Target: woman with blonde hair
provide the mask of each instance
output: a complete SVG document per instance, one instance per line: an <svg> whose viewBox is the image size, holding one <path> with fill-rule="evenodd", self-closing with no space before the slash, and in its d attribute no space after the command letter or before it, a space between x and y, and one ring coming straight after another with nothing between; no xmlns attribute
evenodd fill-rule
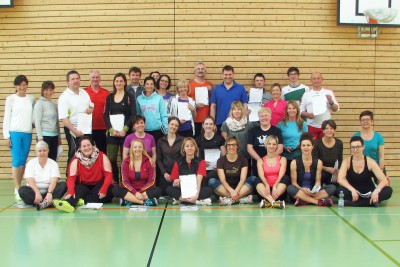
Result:
<svg viewBox="0 0 400 267"><path fill-rule="evenodd" d="M185 138L182 144L181 151L183 158L175 163L171 173L170 178L173 182L172 186L167 187L167 194L174 200L173 204L177 204L181 202L185 202L193 204L206 205L212 205L210 197L213 193L210 187L206 186L203 178L206 177L206 165L205 161L198 158L199 150L195 141L193 138L187 137L189 138ZM196 177L197 190L196 194L190 197L182 198L181 185L181 175L195 175Z"/></svg>
<svg viewBox="0 0 400 267"><path fill-rule="evenodd" d="M179 135L186 137L190 137L194 136L195 132L194 120L196 117L195 101L190 97L188 96L189 92L189 83L185 80L180 80L177 84L177 89L178 95L174 96L169 99L167 108L167 112L169 116L178 117L180 121L180 125L178 129Z"/></svg>
<svg viewBox="0 0 400 267"><path fill-rule="evenodd" d="M155 186L155 173L154 164L151 159L146 150L143 141L139 139L136 139L132 141L129 152L129 156L123 161L121 169L122 169L122 186L118 186L114 187L113 192L114 196L121 199L120 204L123 206L131 205L132 203L145 205L148 206L157 206L157 200L161 195L161 189Z"/></svg>

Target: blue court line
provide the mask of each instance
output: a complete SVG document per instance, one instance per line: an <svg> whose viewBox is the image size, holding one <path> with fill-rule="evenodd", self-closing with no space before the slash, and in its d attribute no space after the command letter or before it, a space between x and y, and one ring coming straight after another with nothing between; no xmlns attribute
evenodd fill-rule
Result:
<svg viewBox="0 0 400 267"><path fill-rule="evenodd" d="M377 245L374 241L370 239L356 227L343 217L335 210L331 208L330 208L340 219L350 227L363 238L374 247L391 261L398 266L400 266L400 263L384 250Z"/></svg>

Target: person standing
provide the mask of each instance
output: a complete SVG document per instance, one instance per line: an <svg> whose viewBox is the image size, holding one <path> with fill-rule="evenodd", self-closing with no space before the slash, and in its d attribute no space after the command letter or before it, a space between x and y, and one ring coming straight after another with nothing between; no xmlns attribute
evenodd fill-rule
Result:
<svg viewBox="0 0 400 267"><path fill-rule="evenodd" d="M141 70L141 69L137 67L131 67L129 71L129 77L131 81L129 86L128 84L128 91L136 100L137 98L137 97L141 95L144 90L144 88L141 84L140 86Z"/></svg>
<svg viewBox="0 0 400 267"><path fill-rule="evenodd" d="M300 105L301 100L305 92L307 92L310 90L309 87L299 82L300 70L296 67L290 67L287 71L287 75L289 79L290 83L286 86L282 88L281 97L283 100L288 101L295 101Z"/></svg>
<svg viewBox="0 0 400 267"><path fill-rule="evenodd" d="M92 113L93 118L92 125L92 133L95 144L98 149L104 153L106 153L107 149L106 136L106 127L104 119L104 111L105 107L106 99L109 94L108 90L105 89L100 86L101 76L99 70L92 70L89 74L90 85L85 89L94 105L93 114Z"/></svg>

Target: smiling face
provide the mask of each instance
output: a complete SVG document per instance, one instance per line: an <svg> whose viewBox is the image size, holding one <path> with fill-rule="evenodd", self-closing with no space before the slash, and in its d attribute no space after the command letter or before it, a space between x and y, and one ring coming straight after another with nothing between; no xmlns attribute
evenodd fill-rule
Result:
<svg viewBox="0 0 400 267"><path fill-rule="evenodd" d="M159 81L159 85L160 89L164 90L168 90L167 89L169 85L169 80L166 76L162 76Z"/></svg>
<svg viewBox="0 0 400 267"><path fill-rule="evenodd" d="M101 80L101 77L99 72L95 71L89 74L89 79L90 83L92 86L93 87L98 87Z"/></svg>
<svg viewBox="0 0 400 267"><path fill-rule="evenodd" d="M179 127L179 124L177 120L173 119L171 119L171 120L168 124L168 131L171 133L175 134L177 131Z"/></svg>
<svg viewBox="0 0 400 267"><path fill-rule="evenodd" d="M234 140L229 140L226 144L226 149L228 154L231 155L236 155L238 150L238 143Z"/></svg>
<svg viewBox="0 0 400 267"><path fill-rule="evenodd" d="M242 109L241 109L237 107L233 107L232 111L232 115L234 119L239 120L241 120L242 116Z"/></svg>
<svg viewBox="0 0 400 267"><path fill-rule="evenodd" d="M188 156L192 157L195 156L196 150L196 144L191 140L185 140L184 144L183 145L185 155Z"/></svg>
<svg viewBox="0 0 400 267"><path fill-rule="evenodd" d="M125 82L123 78L121 77L116 77L114 80L114 85L117 91L121 91L120 90L124 91L125 87Z"/></svg>
<svg viewBox="0 0 400 267"><path fill-rule="evenodd" d="M222 74L222 78L223 78L225 84L227 85L231 85L233 83L234 77L234 72L231 70L224 70Z"/></svg>
<svg viewBox="0 0 400 267"><path fill-rule="evenodd" d="M267 141L265 145L266 145L267 153L269 154L273 154L277 150L278 144L276 139L271 139Z"/></svg>
<svg viewBox="0 0 400 267"><path fill-rule="evenodd" d="M178 88L178 92L180 97L186 97L188 95L188 91L189 89L186 83L181 84Z"/></svg>
<svg viewBox="0 0 400 267"><path fill-rule="evenodd" d="M45 98L50 100L51 99L54 92L54 89L50 88L47 88L43 90L43 97L45 97Z"/></svg>
<svg viewBox="0 0 400 267"><path fill-rule="evenodd" d="M159 77L160 79L160 74L158 72L154 72L151 74L151 78L152 77L156 80L154 81L158 81Z"/></svg>
<svg viewBox="0 0 400 267"><path fill-rule="evenodd" d="M80 149L84 156L87 157L91 156L91 155L93 152L94 147L93 146L90 142L89 140L85 139L86 140L82 140L80 145Z"/></svg>
<svg viewBox="0 0 400 267"><path fill-rule="evenodd" d="M360 122L363 129L368 129L373 125L373 121L370 116L366 115L367 116L363 116L360 118Z"/></svg>
<svg viewBox="0 0 400 267"><path fill-rule="evenodd" d="M357 157L359 157L363 155L363 153L364 147L360 141L354 141L350 143L351 155Z"/></svg>
<svg viewBox="0 0 400 267"><path fill-rule="evenodd" d="M279 86L275 86L271 88L271 94L272 98L276 100L276 99L280 99L281 93L281 88Z"/></svg>
<svg viewBox="0 0 400 267"><path fill-rule="evenodd" d="M292 84L296 84L298 83L299 75L296 71L291 71L288 76L290 81Z"/></svg>
<svg viewBox="0 0 400 267"><path fill-rule="evenodd" d="M311 154L313 149L313 145L311 141L309 140L302 140L300 145L301 151L303 155L309 155Z"/></svg>
<svg viewBox="0 0 400 267"><path fill-rule="evenodd" d="M329 138L334 137L335 131L335 129L328 124L327 124L324 130L323 131L324 135Z"/></svg>
<svg viewBox="0 0 400 267"><path fill-rule="evenodd" d="M133 127L137 133L143 133L145 129L146 124L145 123L143 120L138 120L133 126Z"/></svg>
<svg viewBox="0 0 400 267"><path fill-rule="evenodd" d="M21 83L15 86L16 92L18 96L25 96L27 91L28 85L25 81L22 81Z"/></svg>
<svg viewBox="0 0 400 267"><path fill-rule="evenodd" d="M151 95L154 91L155 89L155 85L153 81L154 80L147 80L144 85L145 89L145 92L147 96Z"/></svg>
<svg viewBox="0 0 400 267"><path fill-rule="evenodd" d="M131 85L135 86L139 85L141 74L140 72L136 72L132 71L129 75L129 77L131 81Z"/></svg>
<svg viewBox="0 0 400 267"><path fill-rule="evenodd" d="M199 65L196 65L195 70L194 68L195 76L200 78L204 78L206 74L206 70L205 65L201 64L197 64Z"/></svg>
<svg viewBox="0 0 400 267"><path fill-rule="evenodd" d="M47 148L45 147L40 147L37 151L37 157L39 158L43 158L43 159L48 157L48 152L49 152Z"/></svg>
<svg viewBox="0 0 400 267"><path fill-rule="evenodd" d="M203 123L203 128L205 132L206 133L210 133L214 131L215 124L214 123L212 119L211 118L207 118Z"/></svg>
<svg viewBox="0 0 400 267"><path fill-rule="evenodd" d="M259 117L260 125L266 127L268 127L270 125L271 115L269 112L265 111L263 111L261 110L258 115Z"/></svg>
<svg viewBox="0 0 400 267"><path fill-rule="evenodd" d="M313 86L313 89L320 89L322 88L322 84L323 80L321 73L316 72L311 75L311 82Z"/></svg>
<svg viewBox="0 0 400 267"><path fill-rule="evenodd" d="M68 88L69 88L74 91L79 90L80 84L80 76L78 74L74 73L73 73L69 75L69 80L67 82Z"/></svg>
<svg viewBox="0 0 400 267"><path fill-rule="evenodd" d="M134 140L131 144L131 149L133 153L133 156L136 157L141 157L143 154L144 149L143 144L143 143L137 140Z"/></svg>
<svg viewBox="0 0 400 267"><path fill-rule="evenodd" d="M287 108L287 112L290 119L295 119L297 115L298 111L296 107L294 105L290 104L288 104Z"/></svg>

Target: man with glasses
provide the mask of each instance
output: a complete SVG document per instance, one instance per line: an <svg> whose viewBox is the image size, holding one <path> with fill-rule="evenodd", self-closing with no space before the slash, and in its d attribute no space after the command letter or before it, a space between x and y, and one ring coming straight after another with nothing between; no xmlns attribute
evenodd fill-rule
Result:
<svg viewBox="0 0 400 267"><path fill-rule="evenodd" d="M292 100L297 101L298 104L300 104L302 97L304 93L310 91L309 87L299 82L299 77L300 73L298 68L296 67L290 67L287 71L287 75L289 79L290 83L286 86L282 88L281 97L282 99L286 101L290 101Z"/></svg>
<svg viewBox="0 0 400 267"><path fill-rule="evenodd" d="M331 119L331 110L335 112L339 110L339 104L336 99L332 91L327 89L323 88L323 79L322 74L318 72L314 72L311 76L312 89L304 94L300 106L301 116L307 117L308 131L314 136L315 140L319 139L323 137L323 132L321 126L323 121Z"/></svg>

